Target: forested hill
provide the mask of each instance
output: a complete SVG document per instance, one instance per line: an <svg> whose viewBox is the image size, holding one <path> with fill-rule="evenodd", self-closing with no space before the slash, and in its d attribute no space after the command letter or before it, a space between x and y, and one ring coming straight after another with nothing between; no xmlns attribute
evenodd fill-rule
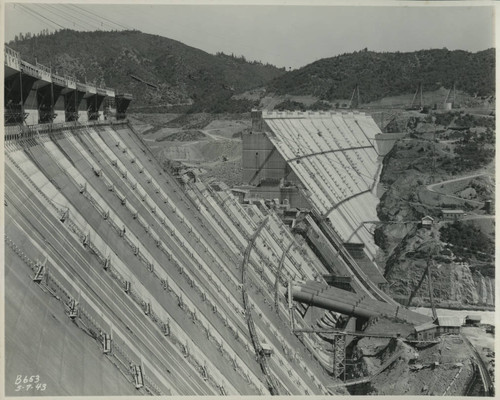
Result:
<svg viewBox="0 0 500 400"><path fill-rule="evenodd" d="M52 34L25 37L8 43L10 47L20 52L23 59L50 66L60 74L75 75L79 80L93 82L133 93L135 99L134 106L160 106L167 103L173 104L194 102L200 110L209 108L230 98L232 94L264 85L272 79L285 73L284 69L257 62L248 62L244 58L223 54L213 55L171 39L138 31L92 32L82 32L65 29Z"/></svg>
<svg viewBox="0 0 500 400"><path fill-rule="evenodd" d="M268 91L280 94L301 95L313 95L324 100L349 99L358 83L363 103L391 96L414 92L421 81L425 91L437 90L441 87L452 88L455 81L457 89L473 95L484 96L495 95L495 49L490 49L475 53L459 50L435 49L403 53L399 52L388 52L380 53L365 50L323 59L275 78L267 87Z"/></svg>
<svg viewBox="0 0 500 400"><path fill-rule="evenodd" d="M231 100L231 96L260 86L280 95L312 95L328 101L350 98L356 84L360 87L361 101L365 103L386 97L415 92L420 81L425 91L432 91L442 87L451 88L455 82L457 90L479 96L495 95L495 50L491 49L475 53L460 50L450 51L446 49L424 50L406 53L379 53L366 50L319 60L297 70L287 72L283 69L259 62L249 62L244 58L220 53L213 55L171 39L138 31L82 32L65 29L52 34L32 35L12 41L8 45L21 53L23 59L52 67L57 73L73 75L82 81L94 82L131 93L134 97L133 108L146 111L161 111L165 104L193 104L190 111L225 112L239 112L248 111L259 103L248 100Z"/></svg>

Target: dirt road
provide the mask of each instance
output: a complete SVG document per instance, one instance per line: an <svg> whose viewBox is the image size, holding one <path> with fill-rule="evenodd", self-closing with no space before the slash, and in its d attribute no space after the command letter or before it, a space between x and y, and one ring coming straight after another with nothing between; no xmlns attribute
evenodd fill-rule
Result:
<svg viewBox="0 0 500 400"><path fill-rule="evenodd" d="M455 178L428 185L427 184L427 189L430 191L442 194L446 194L437 191L433 188L436 186L459 181L464 180L475 178L481 176L489 176L492 174L484 173L476 173L478 174L468 175L469 176Z"/></svg>
<svg viewBox="0 0 500 400"><path fill-rule="evenodd" d="M479 201L475 200L466 199L461 197L449 194L441 191L435 190L435 186L441 186L449 183L463 181L461 180L466 180L471 179L482 176L489 176L492 174L484 173L477 173L479 174L467 175L469 176L455 178L440 182L431 184L426 186L426 189L431 192L437 193L441 195L478 205L482 205L484 203Z"/></svg>

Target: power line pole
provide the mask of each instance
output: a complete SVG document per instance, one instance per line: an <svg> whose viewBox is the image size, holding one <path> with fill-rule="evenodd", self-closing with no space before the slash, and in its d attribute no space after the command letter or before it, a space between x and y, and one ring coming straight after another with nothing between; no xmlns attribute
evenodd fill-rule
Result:
<svg viewBox="0 0 500 400"><path fill-rule="evenodd" d="M434 183L435 179L436 171L436 118L433 114L432 118L433 124L433 129L432 158L432 164L431 179L431 183Z"/></svg>

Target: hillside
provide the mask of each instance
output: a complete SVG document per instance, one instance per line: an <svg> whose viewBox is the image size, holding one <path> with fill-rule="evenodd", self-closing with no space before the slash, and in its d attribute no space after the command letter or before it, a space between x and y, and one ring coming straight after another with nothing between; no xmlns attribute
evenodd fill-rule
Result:
<svg viewBox="0 0 500 400"><path fill-rule="evenodd" d="M255 62L248 62L242 57L235 57L223 54L213 55L171 39L138 31L102 32L79 32L71 30L62 30L53 34L34 37L7 44L21 53L23 59L34 63L35 59L40 63L51 67L60 74L75 75L80 81L94 82L132 93L135 98L133 107L137 109L148 106L159 108L168 104L195 104L193 111L226 111L216 107L230 107L234 109L252 107L248 100L228 101L233 93L243 91L263 85L285 72L275 67Z"/></svg>
<svg viewBox="0 0 500 400"><path fill-rule="evenodd" d="M287 72L271 65L248 61L244 58L220 53L213 55L171 39L138 31L94 32L82 32L65 29L52 34L11 41L8 45L21 53L25 60L50 66L60 74L75 75L79 80L101 84L132 93L135 99L133 109L143 112L166 112L169 105L185 105L179 111L220 113L224 112L241 113L259 105L263 106L262 97L271 94L277 97L285 95L303 96L337 103L350 98L356 85L360 86L360 100L364 104L393 96L413 94L421 81L425 92L452 87L455 81L457 91L474 96L484 97L493 96L495 91L494 71L495 65L494 49L473 53L460 50L450 51L446 49L424 50L405 53L379 53L365 50L322 59L294 71ZM249 96L250 90L263 87L258 96ZM317 109L323 109L323 103L316 102Z"/></svg>
<svg viewBox="0 0 500 400"><path fill-rule="evenodd" d="M267 87L267 92L274 92L280 95L310 95L324 100L333 101L350 98L356 85L359 84L361 102L365 103L386 97L415 92L420 81L426 91L436 90L442 87L451 88L456 82L456 88L472 95L483 96L492 96L495 92L495 50L491 49L475 53L459 50L435 49L403 53L399 52L379 53L365 50L322 59L297 70L289 72L274 79Z"/></svg>
<svg viewBox="0 0 500 400"><path fill-rule="evenodd" d="M434 114L436 126L431 123L433 117L416 117L408 124L410 132L404 140L399 140L385 159L380 181L383 193L378 209L379 220L386 222L375 229L375 239L381 250L379 263L385 266L385 277L390 283L391 296L407 299L421 277L431 257L435 267L433 274L435 299L442 307L489 306L494 305L495 267L495 215L486 209L485 201L494 198L495 186L495 145L494 118L455 112ZM456 221L442 217L442 209L462 209L466 213ZM425 281L414 301L414 306L428 301L428 288ZM429 230L417 223L425 214L434 218L433 228Z"/></svg>

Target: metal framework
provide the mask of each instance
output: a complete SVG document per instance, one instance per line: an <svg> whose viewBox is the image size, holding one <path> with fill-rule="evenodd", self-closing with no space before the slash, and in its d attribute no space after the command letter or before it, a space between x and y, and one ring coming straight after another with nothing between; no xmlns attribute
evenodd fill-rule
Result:
<svg viewBox="0 0 500 400"><path fill-rule="evenodd" d="M252 249L258 236L269 220L269 216L266 216L262 221L251 237L245 250L242 265L242 289L243 303L245 311L245 315L252 343L253 344L257 359L261 367L261 369L265 377L271 395L280 395L275 381L273 378L268 364L267 357L260 342L252 315L251 307L249 303L248 295L246 289L246 283L247 267Z"/></svg>
<svg viewBox="0 0 500 400"><path fill-rule="evenodd" d="M335 378L343 380L345 383L346 377L346 337L349 333L338 330L330 329L295 329L294 330L292 326L292 332L296 334L299 333L327 333L332 334L332 354L333 352L332 369L333 375Z"/></svg>
<svg viewBox="0 0 500 400"><path fill-rule="evenodd" d="M333 346L333 373L335 378L342 379L345 381L346 377L346 334L334 334L333 339L332 348Z"/></svg>
<svg viewBox="0 0 500 400"><path fill-rule="evenodd" d="M279 316L279 295L278 291L279 287L279 283L281 275L282 268L287 255L289 251L292 247L294 243L292 241L287 248L283 251L276 274L275 285L275 291L274 296L275 308L278 315Z"/></svg>

